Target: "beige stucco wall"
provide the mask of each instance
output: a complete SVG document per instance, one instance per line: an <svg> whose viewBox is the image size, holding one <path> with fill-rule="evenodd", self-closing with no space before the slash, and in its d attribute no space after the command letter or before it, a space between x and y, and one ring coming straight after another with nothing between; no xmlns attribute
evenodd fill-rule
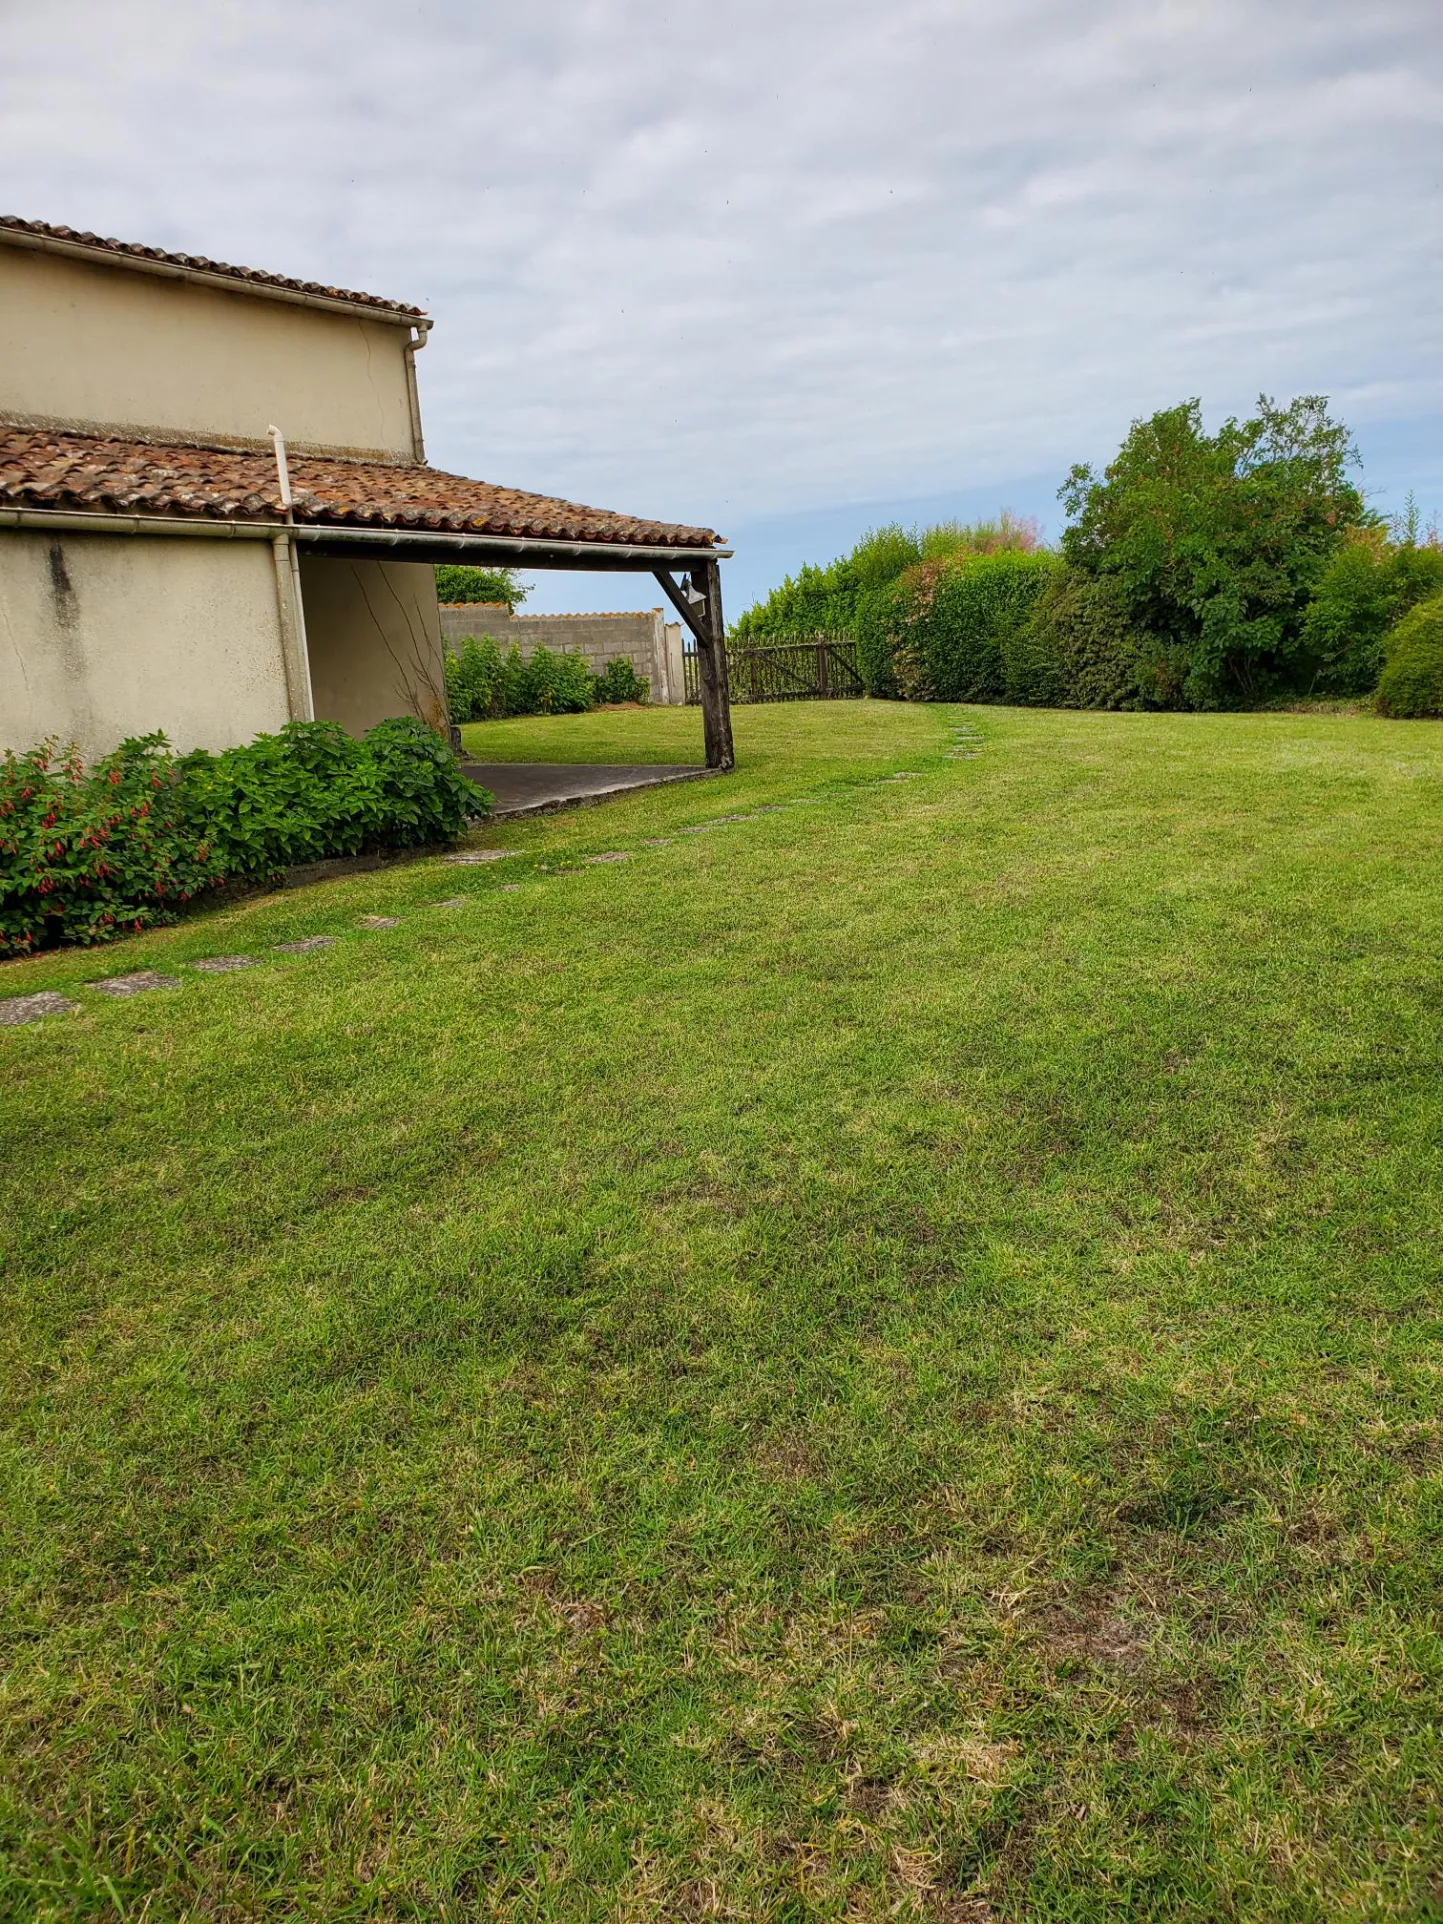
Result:
<svg viewBox="0 0 1443 1924"><path fill-rule="evenodd" d="M447 723L442 646L433 568L424 564L318 558L301 553L301 576L315 716L338 721L355 735L385 718L411 712L441 731Z"/></svg>
<svg viewBox="0 0 1443 1924"><path fill-rule="evenodd" d="M124 738L162 728L177 749L226 747L284 725L288 711L272 550L266 542L86 535L53 537L31 532L0 531L0 748L23 749L50 735L77 742L88 760L111 750Z"/></svg>
<svg viewBox="0 0 1443 1924"><path fill-rule="evenodd" d="M411 459L415 454L405 353L409 327L323 311L0 244L0 418L46 424L90 425L264 443L269 425L279 426L290 446L347 448Z"/></svg>

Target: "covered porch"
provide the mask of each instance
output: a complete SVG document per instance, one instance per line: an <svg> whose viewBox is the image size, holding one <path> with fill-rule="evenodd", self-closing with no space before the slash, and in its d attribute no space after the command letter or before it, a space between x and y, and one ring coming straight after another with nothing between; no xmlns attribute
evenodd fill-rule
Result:
<svg viewBox="0 0 1443 1924"><path fill-rule="evenodd" d="M418 464L291 452L277 429L268 448L203 446L65 430L0 428L0 609L11 632L29 638L13 703L18 747L49 735L80 741L91 759L129 736L162 729L177 747L223 747L296 720L331 719L357 734L390 714L412 713L444 732L449 726L433 567L446 561L541 570L625 572L653 577L695 644L700 672L703 767L720 772L734 766L719 562L731 553L711 530L650 521L484 483Z"/></svg>

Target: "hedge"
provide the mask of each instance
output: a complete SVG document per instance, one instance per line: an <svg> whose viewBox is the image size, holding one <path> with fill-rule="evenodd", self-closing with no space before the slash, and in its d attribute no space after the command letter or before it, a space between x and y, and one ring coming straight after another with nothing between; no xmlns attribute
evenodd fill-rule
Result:
<svg viewBox="0 0 1443 1924"><path fill-rule="evenodd" d="M892 646L892 670L899 692L913 699L960 701L1003 701L1009 699L1007 660L1044 587L1061 564L1051 554L1004 551L925 563L903 575L892 600L887 623Z"/></svg>
<svg viewBox="0 0 1443 1924"><path fill-rule="evenodd" d="M1381 714L1401 718L1443 717L1443 593L1419 604L1396 625L1388 639L1386 659L1377 687L1376 704Z"/></svg>
<svg viewBox="0 0 1443 1924"><path fill-rule="evenodd" d="M133 739L87 770L76 753L59 754L53 742L0 760L0 955L21 954L59 943L94 943L175 920L185 906L230 881L275 879L288 865L317 858L452 841L470 818L486 813L492 798L464 777L450 748L414 717L385 720L357 741L333 722L297 723L216 755L202 749L176 757L160 733Z"/></svg>

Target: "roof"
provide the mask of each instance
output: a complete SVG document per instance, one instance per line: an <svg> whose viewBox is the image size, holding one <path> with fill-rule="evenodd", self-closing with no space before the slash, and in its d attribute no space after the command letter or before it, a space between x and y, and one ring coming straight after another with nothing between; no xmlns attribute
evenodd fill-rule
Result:
<svg viewBox="0 0 1443 1924"><path fill-rule="evenodd" d="M213 260L206 257L177 253L37 221L28 221L16 216L0 215L0 241L11 239L41 247L53 242L66 252L84 251L96 253L117 265L155 268L234 281L258 292L271 292L355 306L407 320L426 318L420 308L366 293L348 290Z"/></svg>
<svg viewBox="0 0 1443 1924"><path fill-rule="evenodd" d="M273 452L197 447L63 431L0 426L0 507L225 522L285 521ZM644 547L713 548L720 538L709 529L646 520L469 479L427 466L364 461L291 453L288 462L295 523L320 528L363 528L449 535L481 535L543 541L618 543Z"/></svg>

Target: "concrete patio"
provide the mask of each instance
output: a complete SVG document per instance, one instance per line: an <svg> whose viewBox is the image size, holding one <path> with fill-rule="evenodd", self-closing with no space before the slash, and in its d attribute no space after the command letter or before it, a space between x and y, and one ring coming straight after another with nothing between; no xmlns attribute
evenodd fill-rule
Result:
<svg viewBox="0 0 1443 1924"><path fill-rule="evenodd" d="M493 819L514 819L592 803L651 786L703 778L715 772L695 765L649 765L510 763L464 762L463 773L493 794L495 801Z"/></svg>

